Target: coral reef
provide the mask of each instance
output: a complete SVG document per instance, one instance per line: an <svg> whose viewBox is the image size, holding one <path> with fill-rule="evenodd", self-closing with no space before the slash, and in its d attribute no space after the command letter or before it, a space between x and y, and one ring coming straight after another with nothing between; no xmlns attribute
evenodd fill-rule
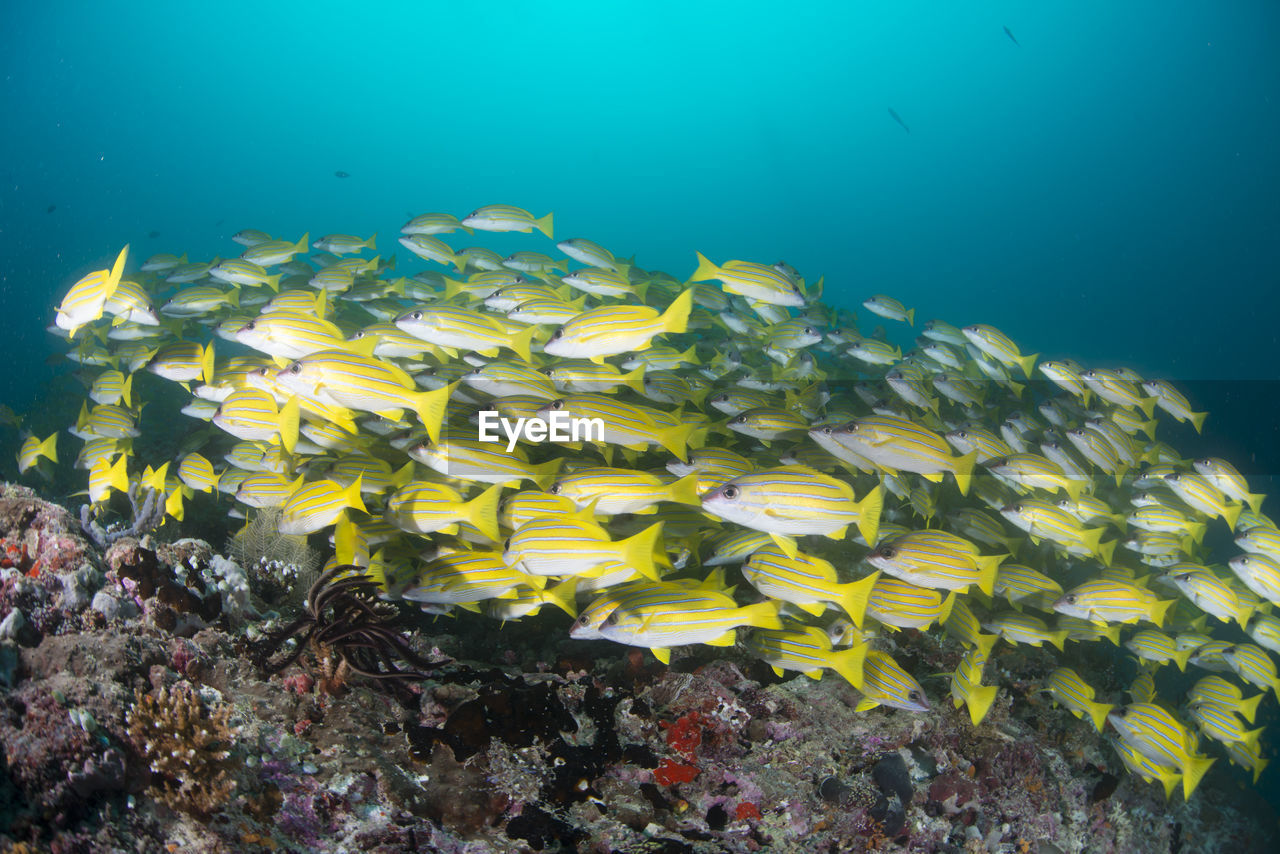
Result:
<svg viewBox="0 0 1280 854"><path fill-rule="evenodd" d="M570 641L566 615L495 628L478 614L439 619L373 599L365 578L330 573L311 586L303 615L258 622L251 595L238 619L226 613L236 574L202 541L117 540L102 557L84 544L63 574L89 567L78 596L68 597L59 576L27 578L10 569L0 590L1 618L25 595L41 628L26 625L0 647L0 729L0 850L101 851L431 851L810 852L1066 852L1273 851L1275 813L1234 768L1214 766L1190 803L1126 773L1092 728L1041 698L1037 684L1057 663L1045 651L997 646L990 659L1006 686L980 727L946 702L927 715L885 709L857 712L858 692L841 679L781 678L740 649L678 648L669 667L611 643ZM904 631L895 654L919 674L952 671L963 652L948 639ZM361 678L352 666L339 685L334 649L361 637L353 664L388 678ZM71 517L27 495L24 525ZM1111 701L1127 681L1118 675L1099 684ZM311 636L331 648L327 669ZM943 680L925 682L930 693L941 697ZM35 542L21 524L5 532ZM45 528L41 544L62 535Z"/></svg>
<svg viewBox="0 0 1280 854"><path fill-rule="evenodd" d="M208 710L195 688L189 682L181 681L146 694L139 691L127 717L129 739L151 771L151 795L172 809L206 817L222 807L237 785L232 775L236 764L231 750L236 732L229 722L231 709L220 702Z"/></svg>

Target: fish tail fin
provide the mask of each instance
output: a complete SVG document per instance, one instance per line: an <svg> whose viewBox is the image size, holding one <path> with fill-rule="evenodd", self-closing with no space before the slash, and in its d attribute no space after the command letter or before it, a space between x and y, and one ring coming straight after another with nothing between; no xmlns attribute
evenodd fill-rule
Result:
<svg viewBox="0 0 1280 854"><path fill-rule="evenodd" d="M211 383L214 377L215 369L215 354L214 343L211 341L202 348L201 363L201 372L200 377L205 384Z"/></svg>
<svg viewBox="0 0 1280 854"><path fill-rule="evenodd" d="M1253 697L1246 699L1242 699L1239 704L1238 709L1245 718L1248 723L1254 723L1256 716L1258 707L1262 699L1266 696L1265 693L1259 693Z"/></svg>
<svg viewBox="0 0 1280 854"><path fill-rule="evenodd" d="M911 308L906 311L906 318L909 326L914 326L914 319L915 309Z"/></svg>
<svg viewBox="0 0 1280 854"><path fill-rule="evenodd" d="M1169 608L1173 605L1175 600L1158 600L1151 603L1148 607L1148 614L1150 621L1158 627L1162 626L1166 617Z"/></svg>
<svg viewBox="0 0 1280 854"><path fill-rule="evenodd" d="M537 328L536 326L530 325L511 336L507 346L526 362L531 362L531 347L532 337Z"/></svg>
<svg viewBox="0 0 1280 854"><path fill-rule="evenodd" d="M639 574L652 581L660 581L654 560L655 551L661 548L663 522L657 522L637 534L618 543L621 549L622 561L626 566L633 567Z"/></svg>
<svg viewBox="0 0 1280 854"><path fill-rule="evenodd" d="M1265 726L1245 732L1245 737L1240 741L1249 747L1252 752L1258 752L1259 748L1258 739L1265 729Z"/></svg>
<svg viewBox="0 0 1280 854"><path fill-rule="evenodd" d="M1182 768L1182 783L1184 798L1189 800L1205 774L1216 760L1212 758L1188 756Z"/></svg>
<svg viewBox="0 0 1280 854"><path fill-rule="evenodd" d="M363 242L364 247L372 251L376 251L376 245L377 233L375 232L367 240Z"/></svg>
<svg viewBox="0 0 1280 854"><path fill-rule="evenodd" d="M687 322L692 306L693 288L688 288L678 295L662 314L659 319L660 326L663 331L673 333L684 333L687 329Z"/></svg>
<svg viewBox="0 0 1280 854"><path fill-rule="evenodd" d="M1195 650L1190 648L1173 652L1173 659L1180 672L1185 672L1188 661Z"/></svg>
<svg viewBox="0 0 1280 854"><path fill-rule="evenodd" d="M293 454L298 439L300 420L300 403L297 395L293 395L279 410L278 419L279 433L283 447L288 453Z"/></svg>
<svg viewBox="0 0 1280 854"><path fill-rule="evenodd" d="M1266 495L1259 493L1260 494L1245 493L1245 501L1255 512L1260 511L1261 504L1266 500Z"/></svg>
<svg viewBox="0 0 1280 854"><path fill-rule="evenodd" d="M1085 710L1091 719L1097 731L1100 733L1104 730L1109 713L1114 707L1113 705L1089 701L1086 706Z"/></svg>
<svg viewBox="0 0 1280 854"><path fill-rule="evenodd" d="M455 382L437 389L411 394L414 409L420 420L427 430L430 439L433 444L439 441L441 427L449 398L459 382Z"/></svg>
<svg viewBox="0 0 1280 854"><path fill-rule="evenodd" d="M1242 502L1233 502L1227 501L1224 506L1224 509L1222 514L1231 529L1235 530L1240 514L1244 506Z"/></svg>
<svg viewBox="0 0 1280 854"><path fill-rule="evenodd" d="M644 378L647 366L643 361L636 368L625 374L621 375L620 382L642 396L645 394Z"/></svg>
<svg viewBox="0 0 1280 854"><path fill-rule="evenodd" d="M975 643L974 648L980 652L982 656L989 657L991 651L996 643L999 639L999 635L991 634L985 635L980 633L975 639Z"/></svg>
<svg viewBox="0 0 1280 854"><path fill-rule="evenodd" d="M1051 631L1047 633L1047 637L1050 643L1057 648L1061 652L1065 651L1065 642L1069 633L1067 630L1061 630L1059 631Z"/></svg>
<svg viewBox="0 0 1280 854"><path fill-rule="evenodd" d="M688 448L694 432L699 429L699 425L692 423L683 423L656 431L654 437L662 447L670 452L683 462L687 462L688 456Z"/></svg>
<svg viewBox="0 0 1280 854"><path fill-rule="evenodd" d="M476 528L482 535L495 542L500 540L497 517L499 498L503 484L494 484L463 505L462 512L464 519Z"/></svg>
<svg viewBox="0 0 1280 854"><path fill-rule="evenodd" d="M720 268L699 252L695 252L698 260L697 268L688 281L693 282L704 281L719 278L720 274Z"/></svg>
<svg viewBox="0 0 1280 854"><path fill-rule="evenodd" d="M1036 363L1040 354L1031 354L1017 357L1017 361L1027 377L1031 377ZM1148 417L1151 415L1148 412Z"/></svg>
<svg viewBox="0 0 1280 854"><path fill-rule="evenodd" d="M536 218L533 223L535 228L542 232L549 239L553 238L553 212L551 212L540 218Z"/></svg>
<svg viewBox="0 0 1280 854"><path fill-rule="evenodd" d="M979 571L976 583L980 591L989 596L993 596L996 577L999 567L1006 555L978 556Z"/></svg>
<svg viewBox="0 0 1280 854"><path fill-rule="evenodd" d="M779 614L781 603L777 600L766 600L766 601L742 607L741 614L745 625L764 629L781 630L783 626Z"/></svg>
<svg viewBox="0 0 1280 854"><path fill-rule="evenodd" d="M265 284L274 292L278 294L280 286L280 281L283 275L283 274L267 275L264 280Z"/></svg>
<svg viewBox="0 0 1280 854"><path fill-rule="evenodd" d="M36 453L36 457L43 457L54 463L58 463L57 452L57 442L58 434L55 432L46 439L39 443Z"/></svg>
<svg viewBox="0 0 1280 854"><path fill-rule="evenodd" d="M296 244L294 244L294 251L297 253L304 253L310 248L309 236L309 232L306 232Z"/></svg>
<svg viewBox="0 0 1280 854"><path fill-rule="evenodd" d="M868 546L874 546L877 540L880 520L883 509L883 493L881 485L876 485L859 501L854 503L858 513L857 526Z"/></svg>
<svg viewBox="0 0 1280 854"><path fill-rule="evenodd" d="M1190 412L1190 419L1194 427L1198 433L1202 432L1203 425L1208 414L1208 412Z"/></svg>
<svg viewBox="0 0 1280 854"><path fill-rule="evenodd" d="M1064 488L1071 500L1078 502L1081 496L1081 491L1088 482L1069 477L1065 483Z"/></svg>
<svg viewBox="0 0 1280 854"><path fill-rule="evenodd" d="M697 491L698 477L698 472L693 472L673 482L668 488L668 500L678 503L698 506L701 502Z"/></svg>
<svg viewBox="0 0 1280 854"><path fill-rule="evenodd" d="M530 479L544 492L556 479L564 462L564 457L556 457L542 464L531 466L530 471Z"/></svg>
<svg viewBox="0 0 1280 854"><path fill-rule="evenodd" d="M344 507L368 513L368 511L363 501L362 495L363 475L361 474L348 486L342 490L342 502Z"/></svg>
<svg viewBox="0 0 1280 854"><path fill-rule="evenodd" d="M988 713L998 694L998 687L977 685L971 688L965 700L973 727L978 726Z"/></svg>
<svg viewBox="0 0 1280 854"><path fill-rule="evenodd" d="M960 492L962 496L967 496L971 483L973 469L977 459L977 450L952 459L952 470Z"/></svg>
<svg viewBox="0 0 1280 854"><path fill-rule="evenodd" d="M856 689L861 690L864 683L863 667L866 655L870 647L868 643L860 643L846 649L832 651L826 663L829 667L851 684Z"/></svg>
<svg viewBox="0 0 1280 854"><path fill-rule="evenodd" d="M545 589L545 596L550 603L564 611L572 618L577 618L576 599L576 588L580 580L579 576L572 576L566 580Z"/></svg>
<svg viewBox="0 0 1280 854"><path fill-rule="evenodd" d="M870 594L881 573L876 571L862 579L838 586L841 593L838 603L842 609L846 612L856 627L861 630Z"/></svg>
<svg viewBox="0 0 1280 854"><path fill-rule="evenodd" d="M113 488L123 493L128 493L129 487L127 468L128 454L121 454L121 455L108 469L108 485Z"/></svg>

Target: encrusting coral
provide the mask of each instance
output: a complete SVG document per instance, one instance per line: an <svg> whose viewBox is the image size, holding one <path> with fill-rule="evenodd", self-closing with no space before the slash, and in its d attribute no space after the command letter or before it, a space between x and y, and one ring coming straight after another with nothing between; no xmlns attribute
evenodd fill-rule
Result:
<svg viewBox="0 0 1280 854"><path fill-rule="evenodd" d="M207 712L196 689L187 682L177 682L171 687L163 687L148 695L139 691L127 719L130 740L146 760L152 773L152 795L174 810L198 816L207 816L223 806L237 785L231 774L235 767L231 749L236 734L229 721L231 708L221 703Z"/></svg>

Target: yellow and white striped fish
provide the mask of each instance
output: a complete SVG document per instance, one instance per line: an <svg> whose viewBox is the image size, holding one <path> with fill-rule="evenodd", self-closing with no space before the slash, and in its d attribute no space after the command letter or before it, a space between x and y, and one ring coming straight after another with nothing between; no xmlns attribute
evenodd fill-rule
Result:
<svg viewBox="0 0 1280 854"><path fill-rule="evenodd" d="M33 434L24 439L17 456L19 474L24 474L29 470L37 465L40 459L46 459L57 464L57 432L42 441Z"/></svg>
<svg viewBox="0 0 1280 854"><path fill-rule="evenodd" d="M697 475L689 475L671 482L665 482L656 475L648 472L608 467L589 467L560 476L549 489L551 493L569 498L579 507L593 505L597 514L610 516L626 513L653 514L657 503L667 501L697 506L700 502L696 493Z"/></svg>
<svg viewBox="0 0 1280 854"><path fill-rule="evenodd" d="M361 497L359 480L349 485L342 485L327 478L310 483L304 483L284 501L279 526L280 533L298 535L314 533L335 524L341 515L349 508L363 512L368 512Z"/></svg>
<svg viewBox="0 0 1280 854"><path fill-rule="evenodd" d="M767 664L780 676L786 670L798 671L813 679L820 679L825 669L832 669L857 689L863 686L863 662L869 649L869 644L859 643L842 650L833 649L829 636L823 629L811 626L789 626L782 629L755 629L744 642L749 651Z"/></svg>
<svg viewBox="0 0 1280 854"><path fill-rule="evenodd" d="M547 238L552 238L553 226L553 214L549 213L542 217L535 217L526 210L510 205L494 204L479 207L460 221L461 226L482 231L497 232L509 232L513 231L528 233L535 229L542 232Z"/></svg>
<svg viewBox="0 0 1280 854"><path fill-rule="evenodd" d="M864 711L883 705L908 711L922 712L929 711L931 707L923 689L917 681L909 674L888 654L877 650L869 650L864 661L862 698L855 706L855 711Z"/></svg>
<svg viewBox="0 0 1280 854"><path fill-rule="evenodd" d="M771 544L754 552L742 566L743 578L765 597L791 603L812 616L820 616L830 604L842 608L857 627L861 628L869 597L880 573L875 573L862 579L841 584L834 566L825 560L799 552L794 556L788 556L779 547Z"/></svg>
<svg viewBox="0 0 1280 854"><path fill-rule="evenodd" d="M544 352L552 356L587 359L596 363L602 363L605 357L645 349L655 336L666 333L680 333L685 331L692 303L692 289L686 289L662 312L649 306L609 305L583 312L561 326L544 345Z"/></svg>
<svg viewBox="0 0 1280 854"><path fill-rule="evenodd" d="M788 555L796 554L794 537L804 535L820 535L835 539L845 538L847 526L855 524L867 543L875 542L883 503L881 489L878 485L857 501L852 485L805 466L796 465L778 467L740 475L702 497L701 504L703 510L721 518L770 534Z"/></svg>
<svg viewBox="0 0 1280 854"><path fill-rule="evenodd" d="M732 260L719 267L697 252L698 266L688 282L698 282L719 279L726 293L741 295L751 300L769 305L788 306L804 306L806 299L798 283L772 266L751 262Z"/></svg>
<svg viewBox="0 0 1280 854"><path fill-rule="evenodd" d="M527 362L531 359L530 350L532 336L538 327L528 325L513 331L493 316L454 306L440 306L417 309L403 314L395 320L396 326L407 333L449 351L477 352L483 355L496 355L500 346L509 349Z"/></svg>
<svg viewBox="0 0 1280 854"><path fill-rule="evenodd" d="M1045 682L1045 690L1058 703L1066 707L1078 719L1087 714L1099 733L1103 731L1109 714L1114 709L1113 705L1095 701L1095 689L1086 683L1074 669L1061 667L1050 673Z"/></svg>
<svg viewBox="0 0 1280 854"><path fill-rule="evenodd" d="M656 552L662 552L662 522L655 523L632 537L615 541L598 525L580 520L543 517L524 522L505 542L503 556L508 565L520 567L523 571L540 576L566 576L599 575L620 565L632 569L638 574L655 582L659 580L654 558Z"/></svg>
<svg viewBox="0 0 1280 854"><path fill-rule="evenodd" d="M500 537L497 522L497 507L502 485L493 485L467 501L457 490L443 484L414 481L398 489L388 497L385 518L401 530L413 533L427 534L439 531L448 534L455 533L459 522L468 523L491 541L497 542Z"/></svg>
<svg viewBox="0 0 1280 854"><path fill-rule="evenodd" d="M953 455L949 446L943 437L907 418L893 415L873 415L854 420L834 429L831 434L834 441L873 463L885 472L909 471L920 474L930 481L941 482L945 471L953 474L962 495L967 495L976 458L975 452L959 456Z"/></svg>
<svg viewBox="0 0 1280 854"><path fill-rule="evenodd" d="M107 300L113 295L119 284L127 258L129 248L127 244L120 252L110 270L94 271L81 278L68 291L56 311L55 324L58 328L67 330L73 338L80 327L102 318Z"/></svg>
<svg viewBox="0 0 1280 854"><path fill-rule="evenodd" d="M993 595L996 575L1005 555L983 556L974 544L954 534L934 529L909 532L895 537L877 546L866 558L867 562L886 573L919 586L965 592L972 584L988 595Z"/></svg>
<svg viewBox="0 0 1280 854"><path fill-rule="evenodd" d="M670 587L662 596L625 597L600 625L599 632L606 639L633 646L648 647L661 662L670 663L670 647L698 643L720 646L732 646L736 640L735 628L747 626L775 630L783 628L778 613L780 605L776 600L741 607L729 596L719 592L698 588Z"/></svg>

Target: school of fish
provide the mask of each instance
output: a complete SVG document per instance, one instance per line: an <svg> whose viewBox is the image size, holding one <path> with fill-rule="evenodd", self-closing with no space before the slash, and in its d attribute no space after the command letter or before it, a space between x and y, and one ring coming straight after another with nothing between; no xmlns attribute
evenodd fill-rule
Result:
<svg viewBox="0 0 1280 854"><path fill-rule="evenodd" d="M928 712L932 701L885 641L901 630L941 631L966 650L944 691L979 726L1000 690L986 670L997 644L1111 643L1131 651L1141 664L1126 705L1101 702L1083 675L1063 665L1045 680L1044 694L1107 737L1131 772L1189 797L1218 754L1258 776L1267 763L1254 723L1264 694L1280 695L1275 657L1280 651L1280 535L1243 476L1225 459L1187 460L1156 436L1162 418L1202 427L1204 418L1173 385L1120 368L1088 368L1067 360L1039 361L995 327L929 321L906 354L881 329L860 335L854 314L820 303L824 280L807 281L788 265L703 257L686 280L643 268L578 237L506 256L457 238L481 232L553 233L552 217L492 204L463 217L427 213L404 224L399 241L422 271L398 276L395 256L376 255L377 238L338 234L287 241L250 229L234 235L240 257L203 261L158 254L127 275L128 252L70 287L51 327L93 381L74 427L90 502L104 514L114 492L151 488L164 494L166 514L180 520L193 500L238 518L276 507L282 533L329 536L335 563L363 566L391 597L439 614L458 606L507 621L557 607L574 617L570 635L648 648L665 663L676 645L744 646L770 666L818 678L831 669L861 691L861 705ZM178 459L137 459L132 450L145 397L164 381L186 389L185 406L164 417L164 430L186 433ZM1157 698L1153 672L1166 664L1202 674L1185 697ZM861 303L876 318L913 328L915 310L884 294ZM18 458L22 472L57 457L58 436L26 438ZM1204 545L1207 530L1228 529L1241 553L1215 565Z"/></svg>

